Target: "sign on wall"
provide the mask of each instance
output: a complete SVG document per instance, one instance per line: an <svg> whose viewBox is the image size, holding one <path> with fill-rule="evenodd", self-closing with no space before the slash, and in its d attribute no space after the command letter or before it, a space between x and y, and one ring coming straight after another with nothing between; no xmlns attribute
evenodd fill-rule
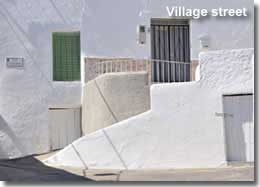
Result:
<svg viewBox="0 0 260 187"><path fill-rule="evenodd" d="M7 68L23 68L24 66L24 58L20 57L7 57L6 60L6 64Z"/></svg>

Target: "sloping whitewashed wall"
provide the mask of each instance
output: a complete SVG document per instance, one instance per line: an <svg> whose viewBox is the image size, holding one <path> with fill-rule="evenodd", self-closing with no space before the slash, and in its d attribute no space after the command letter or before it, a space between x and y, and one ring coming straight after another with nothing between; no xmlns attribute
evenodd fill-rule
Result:
<svg viewBox="0 0 260 187"><path fill-rule="evenodd" d="M46 163L50 164L67 166L95 168L123 169L158 168L188 168L217 167L226 164L224 125L223 116L216 115L223 112L223 94L230 94L253 93L253 83L254 49L243 49L241 50L227 50L203 53L200 56L200 78L197 82L158 84L151 86L151 110L118 123L85 136L77 140L70 145L47 160Z"/></svg>

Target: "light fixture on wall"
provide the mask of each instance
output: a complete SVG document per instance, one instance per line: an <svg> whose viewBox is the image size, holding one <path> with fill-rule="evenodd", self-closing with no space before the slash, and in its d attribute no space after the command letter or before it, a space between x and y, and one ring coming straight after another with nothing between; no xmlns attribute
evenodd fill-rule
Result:
<svg viewBox="0 0 260 187"><path fill-rule="evenodd" d="M151 0L143 0L143 9L141 9L138 16L139 16L139 19L137 27L137 43L140 45L144 46L147 42L147 34L149 34L150 30L149 26L148 25L150 24L151 10L150 11Z"/></svg>
<svg viewBox="0 0 260 187"><path fill-rule="evenodd" d="M146 29L147 29L145 25L138 25L137 28L137 35L138 39L137 40L138 44L144 45L146 42Z"/></svg>

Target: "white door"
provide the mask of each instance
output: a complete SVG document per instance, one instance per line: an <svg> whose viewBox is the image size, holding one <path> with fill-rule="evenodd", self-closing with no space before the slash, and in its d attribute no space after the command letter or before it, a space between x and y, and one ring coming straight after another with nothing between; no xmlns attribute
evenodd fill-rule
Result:
<svg viewBox="0 0 260 187"><path fill-rule="evenodd" d="M70 108L68 109L50 109L49 112L50 121L51 149L54 150L63 148L75 140L80 137L81 133L80 126L80 109L78 108Z"/></svg>
<svg viewBox="0 0 260 187"><path fill-rule="evenodd" d="M254 161L254 132L253 109L253 95L238 95L236 96L224 96L224 111L226 142L227 161L246 161L250 162Z"/></svg>

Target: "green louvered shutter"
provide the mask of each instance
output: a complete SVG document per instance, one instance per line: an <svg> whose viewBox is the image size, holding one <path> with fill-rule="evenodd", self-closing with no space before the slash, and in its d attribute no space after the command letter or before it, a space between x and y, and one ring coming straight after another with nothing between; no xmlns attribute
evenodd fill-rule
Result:
<svg viewBox="0 0 260 187"><path fill-rule="evenodd" d="M56 81L76 81L80 80L80 33L78 32L58 32L60 33L55 32L54 34L53 32L53 80Z"/></svg>

